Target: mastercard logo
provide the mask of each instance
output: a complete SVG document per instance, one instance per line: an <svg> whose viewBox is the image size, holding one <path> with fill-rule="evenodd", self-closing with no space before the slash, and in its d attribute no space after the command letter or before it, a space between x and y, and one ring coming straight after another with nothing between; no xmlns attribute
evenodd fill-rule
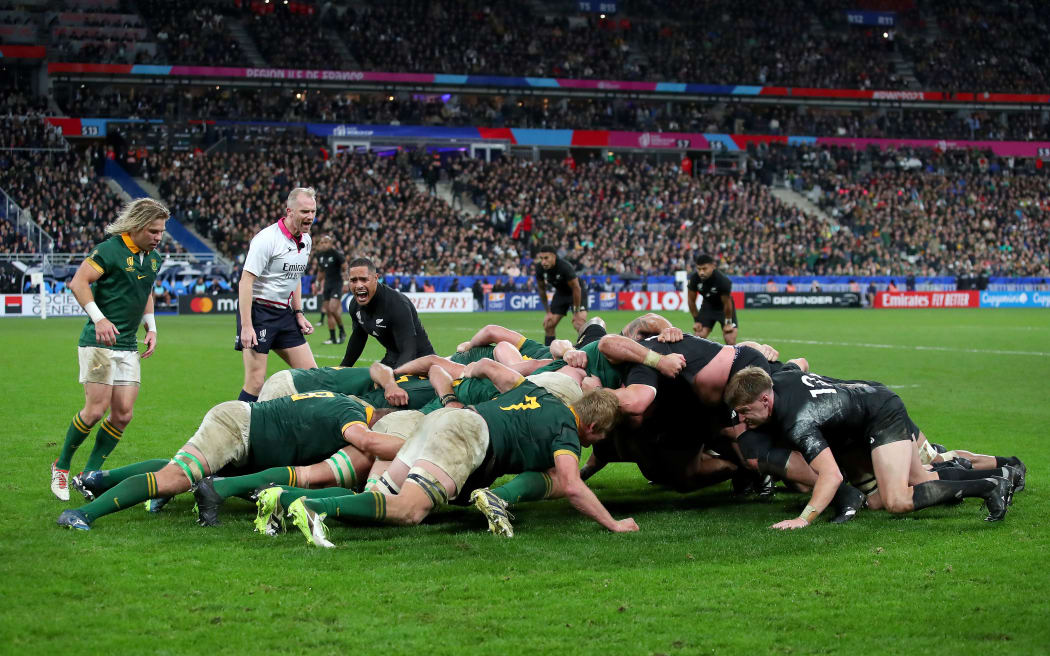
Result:
<svg viewBox="0 0 1050 656"><path fill-rule="evenodd" d="M197 298L193 298L190 302L190 308L192 312L199 313L207 313L212 311L214 303L209 297L199 297Z"/></svg>

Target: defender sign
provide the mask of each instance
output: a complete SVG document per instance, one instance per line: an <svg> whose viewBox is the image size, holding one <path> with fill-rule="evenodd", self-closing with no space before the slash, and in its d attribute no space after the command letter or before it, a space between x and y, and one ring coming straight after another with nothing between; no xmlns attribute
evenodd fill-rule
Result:
<svg viewBox="0 0 1050 656"><path fill-rule="evenodd" d="M803 293L769 292L770 293L761 292L757 293L744 293L745 300L744 307L751 309L770 308L794 308L801 307L824 308L857 308L861 307L861 301L860 294L851 292Z"/></svg>

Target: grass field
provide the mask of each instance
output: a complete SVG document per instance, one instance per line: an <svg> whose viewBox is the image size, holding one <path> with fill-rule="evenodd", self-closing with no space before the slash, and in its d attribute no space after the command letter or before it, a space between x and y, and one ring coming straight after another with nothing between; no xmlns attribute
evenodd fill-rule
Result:
<svg viewBox="0 0 1050 656"><path fill-rule="evenodd" d="M573 654L823 653L1044 654L1050 652L1050 539L1048 492L1050 412L1050 314L1037 310L946 310L914 311L784 310L742 312L742 336L775 344L786 358L804 354L818 374L878 380L897 387L913 418L934 441L983 453L1020 456L1029 467L1028 485L1001 524L986 524L977 500L901 518L868 511L843 527L821 522L801 531L780 533L767 526L797 514L806 498L781 492L772 503L732 500L727 484L684 496L648 485L633 465L610 465L590 481L616 518L634 516L642 530L637 534L610 535L559 500L519 506L513 540L495 538L472 508L438 511L419 528L365 527L350 529L333 522L334 551L309 547L298 532L273 539L252 533L253 506L235 499L226 504L223 527L199 529L191 517L192 496L181 496L155 517L136 508L99 519L89 533L60 530L54 521L68 504L57 501L48 489L48 465L57 455L68 423L81 404L75 344L82 320L0 320L0 342L8 356L2 387L3 462L0 481L0 653L142 653L485 654L550 653ZM239 355L233 351L234 317L160 317L160 345L154 358L143 362L143 385L134 420L110 460L112 467L171 454L193 433L208 407L237 396L243 378ZM446 354L484 322L498 322L540 339L539 313L423 316L436 349ZM311 338L320 366L337 364L343 347L321 345L326 331ZM608 313L610 327L619 327L634 315ZM74 459L74 470L85 462L93 435ZM687 314L670 318L687 329Z"/></svg>

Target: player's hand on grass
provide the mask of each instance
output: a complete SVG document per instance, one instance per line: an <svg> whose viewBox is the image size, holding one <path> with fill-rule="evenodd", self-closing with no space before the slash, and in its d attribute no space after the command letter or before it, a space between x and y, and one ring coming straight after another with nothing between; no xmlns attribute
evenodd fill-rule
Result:
<svg viewBox="0 0 1050 656"><path fill-rule="evenodd" d="M462 353L467 351L472 348L472 344L470 341L466 341L459 344L456 349L458 353Z"/></svg>
<svg viewBox="0 0 1050 656"><path fill-rule="evenodd" d="M300 313L296 313L296 319L299 327L303 335L309 335L314 332L314 328L311 322L306 318L304 314Z"/></svg>
<svg viewBox="0 0 1050 656"><path fill-rule="evenodd" d="M633 532L639 531L639 527L633 518L625 518L625 519L616 521L616 525L611 531L616 533Z"/></svg>
<svg viewBox="0 0 1050 656"><path fill-rule="evenodd" d="M588 361L587 354L582 351L574 349L571 349L563 354L563 359L568 365L582 369L585 369Z"/></svg>
<svg viewBox="0 0 1050 656"><path fill-rule="evenodd" d="M384 388L384 395L388 403L392 406L402 406L407 405L409 398L407 392L396 385L393 385L387 388Z"/></svg>
<svg viewBox="0 0 1050 656"><path fill-rule="evenodd" d="M657 338L659 342L672 343L682 341L684 336L683 332L680 328L672 326L673 327L666 328L660 332Z"/></svg>
<svg viewBox="0 0 1050 656"><path fill-rule="evenodd" d="M674 378L686 366L686 360L684 356L680 354L675 353L673 354L666 354L661 356L656 368L662 375Z"/></svg>
<svg viewBox="0 0 1050 656"><path fill-rule="evenodd" d="M785 520L771 526L771 528L781 530L790 530L804 528L809 526L809 522L801 517L797 517L789 520Z"/></svg>
<svg viewBox="0 0 1050 656"><path fill-rule="evenodd" d="M699 322L694 322L693 329L693 334L699 336L700 336L701 332L703 328L703 324Z"/></svg>
<svg viewBox="0 0 1050 656"><path fill-rule="evenodd" d="M240 337L242 348L251 348L259 344L253 327L249 326L242 326Z"/></svg>
<svg viewBox="0 0 1050 656"><path fill-rule="evenodd" d="M144 343L146 347L146 351L140 356L144 359L150 357L153 353L156 347L157 333L152 331L146 333Z"/></svg>
<svg viewBox="0 0 1050 656"><path fill-rule="evenodd" d="M119 331L111 321L103 317L100 321L95 324L96 341L106 346L111 346L115 344Z"/></svg>

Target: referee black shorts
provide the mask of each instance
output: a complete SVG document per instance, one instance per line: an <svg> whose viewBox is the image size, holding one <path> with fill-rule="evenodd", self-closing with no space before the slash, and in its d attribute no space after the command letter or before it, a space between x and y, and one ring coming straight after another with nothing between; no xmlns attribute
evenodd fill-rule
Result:
<svg viewBox="0 0 1050 656"><path fill-rule="evenodd" d="M258 344L251 349L258 353L267 353L272 349L286 349L305 344L306 340L299 327L294 314L289 307L281 307L253 301L251 309L252 322L257 338ZM238 311L236 318L237 334L235 340L235 350L239 351L243 350L240 338L241 334L241 319Z"/></svg>

